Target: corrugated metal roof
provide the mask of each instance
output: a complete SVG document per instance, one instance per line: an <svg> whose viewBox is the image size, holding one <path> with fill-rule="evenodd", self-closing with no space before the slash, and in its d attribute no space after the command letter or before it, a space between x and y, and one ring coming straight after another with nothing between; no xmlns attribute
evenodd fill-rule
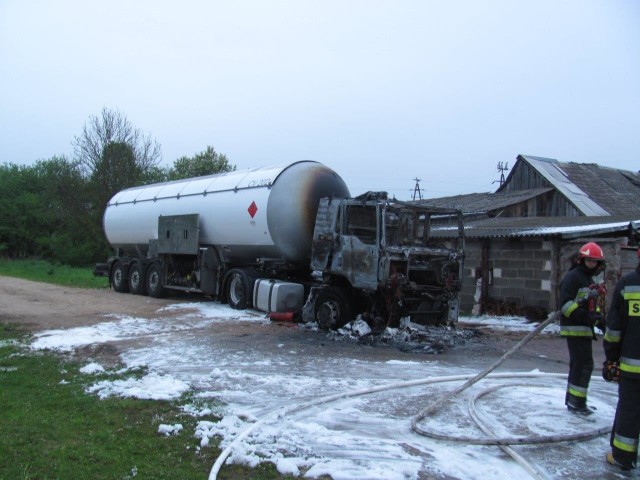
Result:
<svg viewBox="0 0 640 480"><path fill-rule="evenodd" d="M416 202L422 205L426 205L431 207L452 208L460 210L466 214L493 212L500 210L512 205L520 203L552 191L554 189L550 187L548 188L543 188L517 191L504 193L477 193L431 199L420 200Z"/></svg>
<svg viewBox="0 0 640 480"><path fill-rule="evenodd" d="M595 164L584 164L569 162L560 164L562 168L576 187L588 192L590 198L612 215L633 215L640 213L640 174L602 166Z"/></svg>
<svg viewBox="0 0 640 480"><path fill-rule="evenodd" d="M549 187L533 189L504 191L516 169L512 169L503 185L494 193L477 193L423 200L419 202L425 205L461 209L465 214L491 213L495 214L504 208L545 194L554 189L566 198L578 211L587 216L627 215L632 218L640 215L640 173L606 167L595 164L583 164L571 162L560 162L555 159L526 155L518 155L518 161L526 162L542 177Z"/></svg>
<svg viewBox="0 0 640 480"><path fill-rule="evenodd" d="M640 172L636 172L620 171L621 174L626 178L634 185L637 187L640 187Z"/></svg>
<svg viewBox="0 0 640 480"><path fill-rule="evenodd" d="M553 159L519 154L518 160L529 164L544 180L551 187L505 192L503 187L509 183L516 168L511 171L504 184L494 193L480 193L424 200L420 202L426 205L460 209L466 214L465 233L471 238L516 237L557 237L565 239L612 234L628 235L630 229L637 230L640 220L640 173L604 167L594 164L563 163ZM585 216L571 217L504 217L487 218L487 215L494 215L503 208L546 194L552 190L556 190L565 197ZM434 229L433 237L447 238L453 236L452 228L441 224Z"/></svg>
<svg viewBox="0 0 640 480"><path fill-rule="evenodd" d="M524 237L555 237L565 239L612 234L618 232L625 235L631 230L637 230L640 226L640 216L637 220L629 221L629 217L598 216L600 217L524 217L488 218L465 221L465 236L469 238L490 238L507 237L511 238ZM432 236L438 238L450 238L455 236L455 226L442 224L432 226Z"/></svg>
<svg viewBox="0 0 640 480"><path fill-rule="evenodd" d="M563 195L574 204L577 209L585 215L590 216L606 216L611 213L591 199L589 195L573 181L564 169L565 163L561 164L557 160L539 157L524 155L518 157L522 158L530 164L541 175Z"/></svg>

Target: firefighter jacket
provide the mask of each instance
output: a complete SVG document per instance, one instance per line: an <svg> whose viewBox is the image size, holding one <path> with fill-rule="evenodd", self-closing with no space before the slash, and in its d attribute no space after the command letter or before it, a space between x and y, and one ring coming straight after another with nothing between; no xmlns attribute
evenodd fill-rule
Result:
<svg viewBox="0 0 640 480"><path fill-rule="evenodd" d="M593 326L590 320L586 301L590 291L590 286L594 283L591 275L583 263L581 263L569 270L561 282L559 294L561 315L560 320L560 332L562 336L569 337L574 337L593 338Z"/></svg>
<svg viewBox="0 0 640 480"><path fill-rule="evenodd" d="M603 343L606 357L608 361L619 362L621 375L629 378L640 379L640 264L636 270L623 276L618 282L615 289L607 317L607 326Z"/></svg>

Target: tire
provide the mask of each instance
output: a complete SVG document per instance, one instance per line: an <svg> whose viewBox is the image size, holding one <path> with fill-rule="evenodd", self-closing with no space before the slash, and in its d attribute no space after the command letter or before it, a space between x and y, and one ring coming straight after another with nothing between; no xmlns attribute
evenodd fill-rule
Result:
<svg viewBox="0 0 640 480"><path fill-rule="evenodd" d="M326 330L333 330L341 328L353 319L353 313L345 295L341 291L334 287L330 287L322 290L316 296L314 308L314 317L320 328Z"/></svg>
<svg viewBox="0 0 640 480"><path fill-rule="evenodd" d="M128 282L128 278L125 272L125 267L120 260L115 261L111 270L110 278L110 282L115 292L126 293L129 291Z"/></svg>
<svg viewBox="0 0 640 480"><path fill-rule="evenodd" d="M144 273L144 269L143 265L138 262L135 262L130 265L128 279L129 289L132 294L142 295L146 295L146 279Z"/></svg>
<svg viewBox="0 0 640 480"><path fill-rule="evenodd" d="M167 294L167 290L163 286L164 281L162 268L159 264L155 262L150 264L147 270L145 281L146 290L149 296L156 298L164 298Z"/></svg>
<svg viewBox="0 0 640 480"><path fill-rule="evenodd" d="M227 276L227 289L226 293L228 302L231 308L238 309L246 309L252 305L251 297L252 293L252 289L250 285L250 279L246 271L239 269L232 269Z"/></svg>

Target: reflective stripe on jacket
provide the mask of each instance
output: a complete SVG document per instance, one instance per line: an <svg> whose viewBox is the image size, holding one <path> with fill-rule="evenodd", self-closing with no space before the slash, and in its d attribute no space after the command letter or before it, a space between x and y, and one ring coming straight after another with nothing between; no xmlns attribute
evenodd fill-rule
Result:
<svg viewBox="0 0 640 480"><path fill-rule="evenodd" d="M634 271L621 278L616 286L607 317L607 326L604 338L603 344L607 360L620 362L621 375L633 378L640 378L640 266Z"/></svg>
<svg viewBox="0 0 640 480"><path fill-rule="evenodd" d="M585 307L580 306L580 301L587 298L590 291L590 286L594 283L584 264L579 264L567 272L561 282L559 291L560 309L561 313L560 320L560 335L567 337L576 337L593 338L593 328L587 323Z"/></svg>

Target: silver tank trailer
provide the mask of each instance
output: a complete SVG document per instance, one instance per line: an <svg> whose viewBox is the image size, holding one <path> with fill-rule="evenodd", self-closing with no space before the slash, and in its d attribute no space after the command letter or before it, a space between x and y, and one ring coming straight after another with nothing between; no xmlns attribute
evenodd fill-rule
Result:
<svg viewBox="0 0 640 480"><path fill-rule="evenodd" d="M350 194L345 182L332 170L318 162L302 161L287 165L245 170L131 188L117 193L107 205L103 220L105 234L111 245L131 255L146 255L150 239L158 239L158 217L168 215L199 214L199 243L216 247L225 260L240 264L254 262L258 257L283 258L290 262L302 264L309 262L313 232L319 199L325 197L349 198Z"/></svg>

